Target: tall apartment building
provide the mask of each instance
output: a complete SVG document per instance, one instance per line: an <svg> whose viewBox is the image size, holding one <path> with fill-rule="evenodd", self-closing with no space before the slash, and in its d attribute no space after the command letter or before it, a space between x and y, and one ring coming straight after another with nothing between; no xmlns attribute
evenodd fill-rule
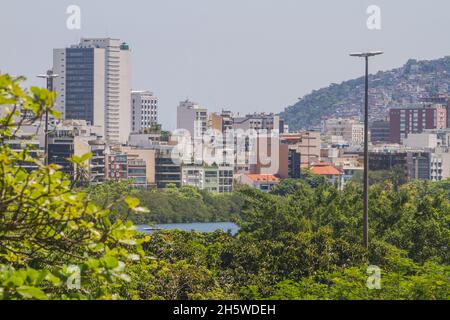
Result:
<svg viewBox="0 0 450 320"><path fill-rule="evenodd" d="M208 127L208 113L207 109L202 107L196 103L187 100L180 102L180 103L177 109L177 129L184 129L189 131L192 137L200 137L207 131Z"/></svg>
<svg viewBox="0 0 450 320"><path fill-rule="evenodd" d="M131 107L130 102L131 80L131 58L129 46L118 39L106 38L82 38L79 44L66 48L54 49L53 56L53 72L60 76L54 80L54 86L57 96L55 103L55 108L62 113L62 119L86 120L90 125L102 126L105 139L111 142L126 143L131 129Z"/></svg>
<svg viewBox="0 0 450 320"><path fill-rule="evenodd" d="M134 133L139 133L145 130L145 129L149 129L157 125L158 98L150 91L132 91L131 94L131 131Z"/></svg>
<svg viewBox="0 0 450 320"><path fill-rule="evenodd" d="M390 139L392 143L401 143L404 138L407 138L409 133L420 133L427 129L441 129L447 127L447 113L446 106L439 104L423 104L415 106L390 109Z"/></svg>

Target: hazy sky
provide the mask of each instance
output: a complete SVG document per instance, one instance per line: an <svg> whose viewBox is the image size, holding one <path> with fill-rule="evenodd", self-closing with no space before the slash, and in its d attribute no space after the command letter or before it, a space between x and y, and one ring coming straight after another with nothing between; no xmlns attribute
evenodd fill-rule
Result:
<svg viewBox="0 0 450 320"><path fill-rule="evenodd" d="M176 122L176 107L178 102L188 97L213 111L224 108L243 113L258 111L279 112L305 94L334 82L338 83L361 75L363 68L362 62L348 56L349 52L363 50L384 50L386 54L373 60L372 71L383 70L401 66L410 58L432 59L450 55L450 0L421 1L417 0L310 0L132 0L122 1L100 0L41 0L37 1L1 0L0 13L0 29L2 33L0 49L0 71L28 76L30 84L44 84L34 76L52 66L52 49L76 43L80 37L110 37L119 38L129 43L133 52L133 89L151 89L160 99L160 120L166 128L173 129ZM66 29L66 8L72 4L79 5L82 11L82 29L74 31ZM366 26L368 5L378 5L381 9L382 31L369 31Z"/></svg>

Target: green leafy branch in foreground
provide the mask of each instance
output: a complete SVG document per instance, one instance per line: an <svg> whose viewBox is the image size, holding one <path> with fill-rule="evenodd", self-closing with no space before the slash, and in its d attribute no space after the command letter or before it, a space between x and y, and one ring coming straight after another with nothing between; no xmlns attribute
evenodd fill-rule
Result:
<svg viewBox="0 0 450 320"><path fill-rule="evenodd" d="M74 190L70 179L62 173L56 165L44 166L40 160L30 156L26 150L18 152L11 150L7 143L1 143L0 148L0 291L3 298L34 298L38 299L58 297L77 298L114 298L120 281L128 280L125 270L127 265L134 263L143 256L142 243L148 239L137 234L132 223L118 220L113 223L109 220L110 210L92 204L87 193ZM2 110L0 121L0 137L4 140L15 136L24 122L20 114L25 111L32 112L34 119L39 119L47 110L53 117L59 115L50 107L55 95L43 89L31 88L31 94L20 88L21 78L13 78L7 75L0 75L0 103ZM72 276L71 270L74 265L79 270L80 280L79 290L70 290L66 285ZM130 210L143 211L137 199L127 198ZM29 172L20 164L25 162L37 164L37 169ZM81 158L72 160L79 166L85 159Z"/></svg>

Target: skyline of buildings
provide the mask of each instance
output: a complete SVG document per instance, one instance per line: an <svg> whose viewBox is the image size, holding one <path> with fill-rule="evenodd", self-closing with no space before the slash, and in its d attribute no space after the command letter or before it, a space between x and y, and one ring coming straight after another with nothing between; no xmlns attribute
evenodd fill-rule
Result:
<svg viewBox="0 0 450 320"><path fill-rule="evenodd" d="M327 181L341 188L362 170L362 145L364 141L364 126L356 115L332 116L323 119L321 128L317 130L291 132L280 115L266 112L242 114L223 109L219 112L211 112L200 104L187 99L180 102L177 108L177 127L190 133L189 141L183 141L192 153L180 155L179 143L171 132L164 131L158 120L158 98L151 90L131 90L131 51L129 45L119 39L107 38L82 38L78 44L53 51L53 73L58 75L53 82L57 95L54 107L63 114L60 122L52 119L49 137L49 162L61 166L64 172L89 184L101 183L107 180L132 180L135 187L145 188L189 185L213 192L232 192L234 181L241 181L267 191L281 179L301 178L304 170L327 177ZM408 103L391 108L382 120L371 121L371 170L391 170L399 163L407 179L426 179L436 181L450 177L450 130L448 126L449 97L438 96L414 105ZM24 134L11 140L9 144L20 149L25 139L32 141L37 148L42 148L43 139L41 131L36 139ZM93 157L85 161L83 172L68 159L73 156L79 156L91 152ZM209 143L214 146L212 154L205 154L205 146ZM265 177L274 182L267 184L258 183ZM245 134L243 141L236 132ZM42 156L42 152L35 152L36 157Z"/></svg>

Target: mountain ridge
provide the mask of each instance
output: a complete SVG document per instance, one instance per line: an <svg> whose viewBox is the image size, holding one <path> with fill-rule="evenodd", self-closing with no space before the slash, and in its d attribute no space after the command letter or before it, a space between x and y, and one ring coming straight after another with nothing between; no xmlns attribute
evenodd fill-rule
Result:
<svg viewBox="0 0 450 320"><path fill-rule="evenodd" d="M442 58L431 60L422 60L410 59L401 67L385 71L380 71L369 76L370 98L370 115L371 121L385 119L388 115L389 109L395 106L417 103L422 99L442 95L448 96L450 91L450 55ZM285 120L291 130L313 129L319 126L322 120L334 117L359 117L363 106L364 88L364 77L344 81L339 84L334 83L326 87L316 90L306 95L293 105L286 108L280 114Z"/></svg>

